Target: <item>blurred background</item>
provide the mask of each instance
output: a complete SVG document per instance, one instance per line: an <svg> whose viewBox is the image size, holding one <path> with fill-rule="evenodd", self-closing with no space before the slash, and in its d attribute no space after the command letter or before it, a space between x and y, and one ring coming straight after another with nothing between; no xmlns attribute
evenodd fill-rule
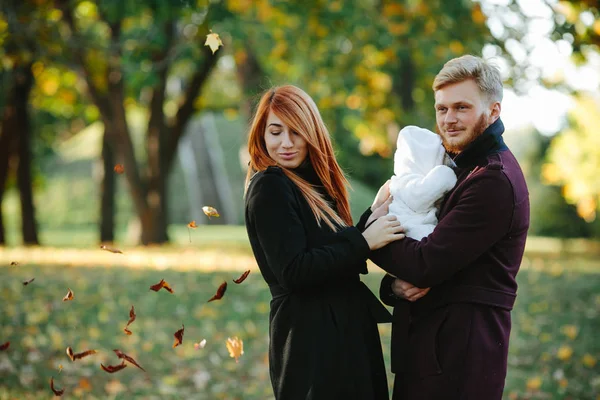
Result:
<svg viewBox="0 0 600 400"><path fill-rule="evenodd" d="M339 161L352 183L351 204L355 219L369 206L379 186L391 175L397 132L410 123L434 130L432 79L447 60L468 53L494 60L505 82L502 118L507 129L504 138L521 163L530 189L532 218L513 319L506 399L600 399L600 342L594 338L600 328L600 178L600 25L600 3L596 0L456 0L303 0L3 0L0 6L0 250L1 290L0 343L11 342L0 354L0 398L49 398L51 376L67 398L132 398L271 399L267 360L269 295L254 262L243 224L243 184L248 160L245 145L251 112L264 89L289 82L301 87L314 98L331 133ZM98 363L117 365L114 347L134 356L147 372L132 367L111 375L101 370ZM243 338L245 353L237 364L224 345L227 337ZM76 352L95 347L100 353L72 362L64 352L68 345ZM376 292L382 275L372 264L365 282ZM206 303L224 279L231 285L221 301ZM138 314L130 336L123 333L132 303ZM147 291L164 278L176 293ZM173 334L185 324L184 344L172 349ZM380 327L388 366L389 325ZM230 282L248 268L253 272L241 285ZM217 208L220 217L205 216L202 206ZM205 45L208 36L221 41L215 51ZM76 295L72 301L61 300L70 287ZM101 251L101 242L122 253ZM206 338L205 348L193 345Z"/></svg>

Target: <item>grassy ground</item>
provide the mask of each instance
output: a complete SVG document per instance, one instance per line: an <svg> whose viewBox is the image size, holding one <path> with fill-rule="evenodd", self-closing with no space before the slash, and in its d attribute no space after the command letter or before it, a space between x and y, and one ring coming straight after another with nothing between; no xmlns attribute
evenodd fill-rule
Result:
<svg viewBox="0 0 600 400"><path fill-rule="evenodd" d="M254 270L245 282L237 286L230 281L241 273L238 266L209 273L201 266L195 271L95 267L81 268L72 266L23 264L11 266L5 264L1 267L0 296L2 311L0 318L0 342L11 341L10 348L0 353L0 399L41 399L50 397L49 378L53 376L57 387L66 389L64 398L130 398L271 399L267 360L267 321L270 296L259 274ZM600 342L596 339L600 326L600 265L593 261L538 258L527 258L519 277L519 297L514 311L507 384L505 399L597 399L600 393ZM119 349L132 356L145 368L146 373L131 365L114 375L100 370L100 363L115 365L119 361L111 349ZM244 342L244 354L238 363L229 357L225 344L226 338L238 335ZM100 353L72 362L65 353L67 345L77 352L96 348ZM206 303L223 280L230 282L222 301ZM153 292L148 287L164 278L175 290L174 295L165 291ZM137 318L130 328L134 335L128 336L123 333L131 305L135 306ZM185 329L183 345L173 348L173 334L184 323ZM376 290L381 275L373 270L364 280L372 290ZM389 326L381 326L382 340L387 358L390 332ZM75 295L73 301L61 301L70 287ZM206 348L196 350L193 345L203 339L207 340ZM36 281L24 287L20 282L33 277Z"/></svg>

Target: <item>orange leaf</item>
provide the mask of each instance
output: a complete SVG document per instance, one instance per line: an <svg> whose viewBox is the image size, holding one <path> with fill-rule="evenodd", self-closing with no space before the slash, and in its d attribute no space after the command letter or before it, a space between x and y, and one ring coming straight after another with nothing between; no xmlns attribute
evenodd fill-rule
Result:
<svg viewBox="0 0 600 400"><path fill-rule="evenodd" d="M243 341L237 337L232 338L228 338L226 342L226 346L228 351L230 355L230 357L235 358L236 362L237 363L240 356L244 354L243 347Z"/></svg>
<svg viewBox="0 0 600 400"><path fill-rule="evenodd" d="M210 206L203 206L202 209L205 214L206 215L210 218L211 217L219 217L220 215L216 209Z"/></svg>
<svg viewBox="0 0 600 400"><path fill-rule="evenodd" d="M31 278L30 280L26 281L24 281L22 282L24 286L25 286L33 282L35 278Z"/></svg>
<svg viewBox="0 0 600 400"><path fill-rule="evenodd" d="M72 361L83 358L90 355L98 353L97 352L97 350L89 350L78 353L74 353L71 347L67 347L66 352L69 357Z"/></svg>
<svg viewBox="0 0 600 400"><path fill-rule="evenodd" d="M178 345L182 344L183 340L184 329L184 325L182 323L182 329L178 330L174 335L175 339L173 346L173 348L177 347Z"/></svg>
<svg viewBox="0 0 600 400"><path fill-rule="evenodd" d="M118 174L120 174L124 173L124 166L121 164L116 164L114 167L114 172Z"/></svg>
<svg viewBox="0 0 600 400"><path fill-rule="evenodd" d="M201 348L204 348L206 344L206 339L204 339L199 342L200 343L195 343L194 346L195 349L197 350Z"/></svg>
<svg viewBox="0 0 600 400"><path fill-rule="evenodd" d="M65 389L58 390L54 388L54 384L53 377L51 377L50 384L51 389L56 396L62 396L65 390Z"/></svg>
<svg viewBox="0 0 600 400"><path fill-rule="evenodd" d="M232 280L235 282L233 283L239 284L243 282L247 277L251 271L250 270L246 270L239 278Z"/></svg>
<svg viewBox="0 0 600 400"><path fill-rule="evenodd" d="M207 301L210 302L214 300L218 300L222 298L226 291L227 287L227 282L223 282L219 287L217 290L216 294L211 298Z"/></svg>
<svg viewBox="0 0 600 400"><path fill-rule="evenodd" d="M116 353L119 358L126 360L142 370L145 371L133 358L129 356L117 349L112 350Z"/></svg>
<svg viewBox="0 0 600 400"><path fill-rule="evenodd" d="M124 331L127 335L132 335L132 331L131 331L126 327L125 326Z"/></svg>
<svg viewBox="0 0 600 400"><path fill-rule="evenodd" d="M74 295L70 288L69 287L68 293L63 297L63 301L69 301L73 299L74 297Z"/></svg>
<svg viewBox="0 0 600 400"><path fill-rule="evenodd" d="M0 351L4 351L4 350L8 349L8 348L10 344L10 342L8 341L6 342L1 345L0 346Z"/></svg>
<svg viewBox="0 0 600 400"><path fill-rule="evenodd" d="M162 280L160 282L156 284L151 286L150 289L156 292L163 288L169 292L172 293L174 293L174 291L164 279L160 279Z"/></svg>
<svg viewBox="0 0 600 400"><path fill-rule="evenodd" d="M123 369L127 367L127 366L123 360L122 363L118 365L113 366L111 365L105 366L102 364L100 364L102 369L107 372L109 373L113 373Z"/></svg>
<svg viewBox="0 0 600 400"><path fill-rule="evenodd" d="M101 245L100 248L101 249L114 253L124 254L123 253L121 250L104 245Z"/></svg>
<svg viewBox="0 0 600 400"><path fill-rule="evenodd" d="M198 227L195 221L196 220L192 220L191 222L187 224L188 228L192 228L194 229Z"/></svg>

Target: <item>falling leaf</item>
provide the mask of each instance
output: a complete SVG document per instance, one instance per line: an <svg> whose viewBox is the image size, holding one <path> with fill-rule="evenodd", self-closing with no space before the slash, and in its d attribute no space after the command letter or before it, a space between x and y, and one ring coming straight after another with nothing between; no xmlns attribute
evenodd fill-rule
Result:
<svg viewBox="0 0 600 400"><path fill-rule="evenodd" d="M19 265L19 263L15 261L12 261L10 264L10 266L14 266Z"/></svg>
<svg viewBox="0 0 600 400"><path fill-rule="evenodd" d="M128 331L128 326L135 321L136 317L136 316L133 304L129 313L130 317L130 318L125 328L124 327L124 331L127 335L131 335L132 333L129 329Z"/></svg>
<svg viewBox="0 0 600 400"><path fill-rule="evenodd" d="M239 278L232 280L237 284L241 284L247 277L251 271L250 270L246 270Z"/></svg>
<svg viewBox="0 0 600 400"><path fill-rule="evenodd" d="M206 215L210 218L211 217L220 217L220 215L216 209L210 206L203 206L202 209L205 214Z"/></svg>
<svg viewBox="0 0 600 400"><path fill-rule="evenodd" d="M123 253L121 250L104 245L101 245L100 248L107 251L114 253L124 254Z"/></svg>
<svg viewBox="0 0 600 400"><path fill-rule="evenodd" d="M112 365L105 366L102 364L100 364L102 369L107 372L109 373L113 373L123 369L127 367L127 366L124 361L123 360L121 364L112 366Z"/></svg>
<svg viewBox="0 0 600 400"><path fill-rule="evenodd" d="M226 291L227 287L227 282L223 282L219 287L217 290L216 294L211 298L207 301L210 302L214 300L218 300L222 298Z"/></svg>
<svg viewBox="0 0 600 400"><path fill-rule="evenodd" d="M194 229L198 227L196 224L195 220L192 220L191 222L187 224L188 229L189 241L191 244L191 233L189 228L190 228Z"/></svg>
<svg viewBox="0 0 600 400"><path fill-rule="evenodd" d="M206 340L205 338L198 343L194 343L194 347L196 350L201 349L203 349L205 346L207 341Z"/></svg>
<svg viewBox="0 0 600 400"><path fill-rule="evenodd" d="M26 281L24 281L22 282L24 286L25 286L33 282L35 278L31 278L30 280Z"/></svg>
<svg viewBox="0 0 600 400"><path fill-rule="evenodd" d="M63 301L68 301L73 300L74 296L74 295L70 288L69 287L68 292L63 298Z"/></svg>
<svg viewBox="0 0 600 400"><path fill-rule="evenodd" d="M8 341L6 342L1 345L0 346L0 351L4 351L4 350L8 349L8 348L10 344L10 342Z"/></svg>
<svg viewBox="0 0 600 400"><path fill-rule="evenodd" d="M114 167L114 172L118 174L120 174L124 173L124 166L121 164L116 164Z"/></svg>
<svg viewBox="0 0 600 400"><path fill-rule="evenodd" d="M226 344L227 349L229 352L230 357L235 358L236 362L237 363L240 356L244 354L243 347L243 341L236 336L237 337L227 339Z"/></svg>
<svg viewBox="0 0 600 400"><path fill-rule="evenodd" d="M89 350L78 353L74 353L71 347L67 347L66 352L69 357L72 361L83 358L90 355L98 353L97 352L97 350Z"/></svg>
<svg viewBox="0 0 600 400"><path fill-rule="evenodd" d="M126 360L142 370L145 371L133 358L129 356L117 349L112 350L116 353L119 358Z"/></svg>
<svg viewBox="0 0 600 400"><path fill-rule="evenodd" d="M62 364L59 364L58 367L58 372L60 373L61 372L63 368Z"/></svg>
<svg viewBox="0 0 600 400"><path fill-rule="evenodd" d="M204 45L209 46L213 54L218 50L220 46L224 46L218 34L214 33L213 33L211 29L209 34L207 34L207 38Z"/></svg>
<svg viewBox="0 0 600 400"><path fill-rule="evenodd" d="M178 345L182 344L183 340L184 329L184 325L182 323L182 328L176 332L175 333L174 335L175 339L173 346L173 348L177 347Z"/></svg>
<svg viewBox="0 0 600 400"><path fill-rule="evenodd" d="M150 289L156 292L163 288L169 292L172 293L174 293L174 291L164 279L160 279L162 280L160 282L156 284L151 286Z"/></svg>
<svg viewBox="0 0 600 400"><path fill-rule="evenodd" d="M53 392L56 396L62 396L65 390L65 389L58 390L54 388L54 384L53 377L51 377L50 383L50 387Z"/></svg>

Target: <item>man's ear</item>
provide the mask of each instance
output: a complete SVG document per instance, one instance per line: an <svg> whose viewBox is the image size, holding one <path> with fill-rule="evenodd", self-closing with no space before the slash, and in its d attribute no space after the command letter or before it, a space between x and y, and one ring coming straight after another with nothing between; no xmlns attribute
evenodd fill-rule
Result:
<svg viewBox="0 0 600 400"><path fill-rule="evenodd" d="M491 104L490 109L489 121L488 121L490 125L496 121L500 116L501 110L501 103L499 102L495 102Z"/></svg>

